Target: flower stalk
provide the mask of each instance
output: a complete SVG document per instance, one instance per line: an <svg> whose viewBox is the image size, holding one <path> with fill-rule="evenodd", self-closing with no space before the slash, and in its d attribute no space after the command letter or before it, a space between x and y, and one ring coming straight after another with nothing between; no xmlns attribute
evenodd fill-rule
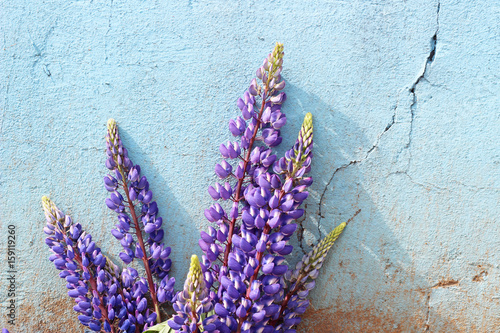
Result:
<svg viewBox="0 0 500 333"><path fill-rule="evenodd" d="M122 214L125 210L122 204L123 200L128 207L128 211L132 219L131 227L135 230L136 244L135 252L131 252L130 246L133 242L122 242L126 251L122 256L125 263L129 263L132 259L134 255L142 260L145 269L147 282L151 301L159 323L161 319L160 302L157 295L157 288L153 280L153 273L151 269L151 264L155 264L153 259L159 259L157 253L170 252L169 247L163 251L164 247L163 244L158 245L159 241L163 238L163 230L160 229L162 222L161 218L157 219L150 225L154 225L146 230L151 230L152 238L150 237L149 243L157 245L151 253L151 257L146 256L148 252L146 248L142 233L143 232L136 211L134 200L140 201L143 205L143 208L150 209L152 205L156 206L156 203L150 204L152 195L145 177L139 179L140 173L140 167L137 165L134 166L121 142L117 125L115 119L110 119L107 126L108 130L107 138L108 154L107 167L115 172L119 180L116 180L110 175L104 180L108 190L116 191L116 185L121 184L125 197L124 201L122 196L114 192L108 200L108 207ZM170 267L170 262L167 262L158 271L161 277L165 277ZM123 239L123 230L118 229L113 235L119 239ZM142 214L146 219L142 221L145 227L149 219L152 222L148 214ZM112 186L108 186L110 178Z"/></svg>

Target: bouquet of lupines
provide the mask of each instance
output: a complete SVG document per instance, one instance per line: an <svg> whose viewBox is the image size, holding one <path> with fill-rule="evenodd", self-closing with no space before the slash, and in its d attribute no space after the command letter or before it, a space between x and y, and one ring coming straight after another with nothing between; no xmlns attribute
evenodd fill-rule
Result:
<svg viewBox="0 0 500 333"><path fill-rule="evenodd" d="M308 195L307 189L312 183L312 178L307 176L311 168L313 141L312 115L307 113L295 144L280 160L271 150L282 142L280 130L286 124L286 116L280 111L287 95L282 91L286 85L281 76L283 57L283 45L278 43L257 71L248 89L237 103L242 115L229 121L229 131L239 140L221 144L219 148L223 160L215 166L215 173L223 183L216 183L208 188L209 195L217 202L205 210L205 216L212 224L207 231L202 231L199 244L204 254L199 265L197 257L192 258L191 268L197 271L190 271L183 291L178 294L174 309L177 313L169 320L150 329L145 332L246 332L250 333L293 332L309 303L306 297L315 284L315 280L329 249L342 232L346 224L339 225L292 269L285 263L285 256L291 253L293 248L288 242L297 228L294 221L303 216L304 212L300 207Z"/></svg>
<svg viewBox="0 0 500 333"><path fill-rule="evenodd" d="M289 241L298 226L293 222L303 216L304 211L299 207L308 196L307 188L312 184L312 178L307 175L311 169L313 138L312 114L306 115L295 145L278 159L271 149L281 143L281 128L286 124L286 115L280 111L287 95L283 92L285 84L281 77L283 57L283 45L279 43L258 70L248 89L237 103L242 115L229 121L229 130L239 140L222 144L219 148L223 160L215 166L215 173L223 181L207 188L210 195L217 202L205 210L205 216L212 225L202 232L199 242L203 255L200 262L196 255L192 256L188 275L182 291L174 292L175 279L168 276L171 264L169 257L171 250L163 242L162 220L145 176L141 176L141 167L132 162L120 138L116 121L108 120L106 167L111 171L104 179L104 186L111 193L105 204L117 214L117 223L111 232L124 248L119 256L123 263L121 268L104 255L88 233L60 210L46 197L42 198L47 224L43 231L48 235L46 242L53 254L49 258L60 272L59 276L66 280L69 296L75 299L75 310L81 323L96 332L163 332L247 332L252 333L293 332L309 303L307 298L329 249L347 224L343 222L308 253L293 269L288 266L284 257L294 250ZM144 278L130 265L136 258L144 269ZM176 313L167 313L170 308Z"/></svg>

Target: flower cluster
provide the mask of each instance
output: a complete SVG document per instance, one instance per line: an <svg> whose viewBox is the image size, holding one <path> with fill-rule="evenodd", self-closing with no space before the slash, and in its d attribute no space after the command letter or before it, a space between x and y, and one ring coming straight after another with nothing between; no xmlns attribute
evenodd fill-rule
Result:
<svg viewBox="0 0 500 333"><path fill-rule="evenodd" d="M107 154L106 167L112 172L103 178L105 187L110 193L110 197L106 199L106 205L118 214L118 222L111 232L115 238L119 240L124 250L118 255L127 266L136 258L140 259L144 266L147 277L145 288L154 306L156 314L160 319L160 304L171 301L173 297L173 290L175 279L168 276L171 265L171 260L169 256L171 252L171 248L162 243L164 237L163 222L162 217L158 216L158 207L156 202L152 200L153 195L146 177L141 175L141 169L139 165L134 165L128 156L128 152L122 143L115 120L109 119L107 126ZM154 282L154 277L161 282L159 284ZM148 236L145 241L143 233Z"/></svg>
<svg viewBox="0 0 500 333"><path fill-rule="evenodd" d="M43 231L47 234L46 242L52 254L49 258L60 272L59 276L65 280L69 296L75 299L75 310L81 323L96 332L130 333L177 332L252 333L293 332L308 304L307 298L330 247L342 232L346 224L339 225L292 269L284 258L294 250L289 242L297 228L295 221L305 215L301 205L308 196L308 187L313 183L310 176L313 142L312 114L306 114L295 145L279 159L272 150L282 142L281 131L287 120L281 108L286 99L285 82L282 78L283 45L278 42L256 73L248 88L236 103L242 114L229 122L229 130L236 139L220 144L221 161L215 165L215 173L220 180L208 188L208 193L216 202L204 211L205 216L211 224L200 236L199 245L203 253L200 262L197 256L192 256L189 272L182 291L174 293L174 279L169 277L171 249L163 243L164 235L163 221L146 177L142 175L140 166L133 163L121 141L116 122L112 119L108 120L106 142L106 166L111 172L104 177L104 185L109 194L104 204L117 214L117 222L111 232L124 248L119 257L123 263L121 268L104 255L88 233L60 210L46 197L42 198L47 224ZM144 267L145 276L141 276L130 264L134 263ZM162 323L162 316L166 311L169 319ZM10 333L4 328L1 333Z"/></svg>
<svg viewBox="0 0 500 333"><path fill-rule="evenodd" d="M82 225L73 223L70 217L62 213L46 196L42 200L48 225L43 229L47 235L46 243L54 254L49 258L61 272L59 276L67 281L68 295L74 298L77 303L74 308L81 323L96 332L141 332L161 320L160 305L175 300L174 287L175 279L168 276L171 265L170 255L171 249L162 242L164 235L162 218L158 216L158 206L152 199L152 194L146 177L140 175L140 166L133 164L122 144L115 120L108 120L106 167L112 172L104 178L104 187L111 193L105 202L108 207L117 213L118 222L111 232L115 238L119 240L124 250L119 256L126 266L121 270L104 255L92 239L91 235L82 230ZM142 260L147 276L142 278L130 264L136 258Z"/></svg>
<svg viewBox="0 0 500 333"><path fill-rule="evenodd" d="M44 231L47 235L45 242L53 253L49 258L60 272L59 276L66 280L69 296L75 299L76 304L73 309L80 314L78 318L82 324L97 332L136 332L136 328L142 328L146 324L152 325L156 320L156 313L150 311L147 307L147 300L144 295L147 290L144 278L139 278L136 270L131 268L124 269L120 275L118 267L102 253L100 249L92 239L91 235L84 231L79 223L74 223L69 215L65 215L48 197L43 197L42 201L47 223Z"/></svg>

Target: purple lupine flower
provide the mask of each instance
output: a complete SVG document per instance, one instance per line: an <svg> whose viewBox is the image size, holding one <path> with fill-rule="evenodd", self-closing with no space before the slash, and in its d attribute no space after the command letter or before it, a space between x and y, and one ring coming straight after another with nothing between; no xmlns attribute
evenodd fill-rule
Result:
<svg viewBox="0 0 500 333"><path fill-rule="evenodd" d="M173 279L169 278L168 273L172 263L169 257L172 250L163 243L164 233L162 226L163 222L162 217L158 216L158 207L156 202L152 200L153 195L146 177L141 175L141 169L139 165L134 165L128 156L127 150L123 147L116 122L111 118L107 124L108 129L106 138L107 146L107 157L106 166L114 173L104 177L104 183L107 190L111 192L109 198L105 200L108 207L118 213L118 222L111 232L120 242L124 251L119 254L121 260L128 265L136 258L141 259L145 267L147 277L144 289L144 294L150 294L158 320L161 320L160 315L159 304L165 302L171 302L173 294ZM160 286L154 283L153 277L160 281ZM142 230L147 234L147 240L143 239ZM140 206L140 213L136 213L136 205Z"/></svg>
<svg viewBox="0 0 500 333"><path fill-rule="evenodd" d="M106 164L110 170L114 171L116 178L108 174L104 179L105 187L111 192L110 198L106 199L106 203L109 208L118 212L118 223L111 233L120 240L124 250L120 256L127 265L139 254L143 260L145 247L139 240L138 228L143 229L148 235L147 243L149 247L149 254L150 258L148 263L151 267L152 274L162 279L167 275L171 265L171 261L168 257L171 250L162 243L164 232L162 228L162 218L158 216L158 210L156 202L152 201L152 192L149 188L149 184L146 177L140 175L141 169L139 165L134 165L128 157L128 153L122 144L116 122L112 118L108 122L108 133L106 138L108 159ZM134 202L141 204L141 213L139 217L129 209L129 213L125 213L125 206L134 207ZM124 189L126 199L117 191L120 186ZM135 229L137 237L132 237ZM134 230L129 230L132 224ZM153 251L157 251L155 256Z"/></svg>
<svg viewBox="0 0 500 333"><path fill-rule="evenodd" d="M79 223L73 223L72 219L57 208L49 198L43 196L42 201L47 223L44 231L48 236L45 241L53 253L50 259L60 271L59 277L66 279L69 296L75 299L76 304L73 309L80 314L78 318L82 324L97 332L118 332L119 322L114 321L114 312L123 312L131 316L130 310L121 302L111 301L127 292L118 277L118 267L102 254L90 235L84 231ZM132 332L132 330L121 330L125 332Z"/></svg>
<svg viewBox="0 0 500 333"><path fill-rule="evenodd" d="M214 244L228 242L225 247L223 266L227 266L234 231L234 226L241 213L240 206L244 206L245 179L261 172L274 163L276 158L269 148L261 147L254 147L255 141L262 141L268 146L278 145L281 140L279 133L272 126L274 120L281 120L286 119L282 113L280 104L285 100L286 96L275 87L283 89L284 85L275 86L282 81L280 76L283 53L283 45L278 43L275 49L264 62L263 66L259 68L257 76L262 79L263 86L258 86L256 79L252 80L249 90L245 92L243 98L238 99L237 105L242 112L242 117L230 121L229 128L232 134L241 137L241 142L227 142L219 147L222 156L229 160L237 158L243 159L237 165L233 175L237 181L236 185L226 182L223 187L218 183L208 189L213 199L232 200L234 203L228 216L221 207L217 204L205 211L205 215L210 222L215 222L222 231L224 241L220 242L214 237ZM224 160L216 165L215 172L222 179L226 178L233 172L234 168L228 161ZM204 241L201 245L207 253L207 257L212 263L218 257L211 253L220 252L218 246L207 246ZM267 194L264 190L264 196L257 194L256 199L263 204ZM259 112L256 108L257 104L255 96L259 96L262 100ZM257 137L259 130L263 133Z"/></svg>

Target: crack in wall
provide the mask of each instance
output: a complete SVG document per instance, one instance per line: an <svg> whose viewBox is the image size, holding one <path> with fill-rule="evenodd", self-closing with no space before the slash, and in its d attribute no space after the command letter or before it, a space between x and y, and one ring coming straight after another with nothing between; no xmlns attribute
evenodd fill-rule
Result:
<svg viewBox="0 0 500 333"><path fill-rule="evenodd" d="M13 76L15 65L15 59L16 59L15 55L11 55L11 61L10 70L8 75L6 79L7 83L6 81L5 95L3 99L3 108L2 106L3 111L0 120L0 140L4 141L3 140L3 125L5 117L10 106L9 103L9 96L11 84L12 79L13 81Z"/></svg>
<svg viewBox="0 0 500 333"><path fill-rule="evenodd" d="M430 325L431 309L430 302L432 293L432 289L441 288L445 288L458 286L460 281L451 279L446 279L448 280L442 280L438 282L434 285L429 287L427 292L426 305L426 311L425 322L423 330L423 332L430 332Z"/></svg>
<svg viewBox="0 0 500 333"><path fill-rule="evenodd" d="M410 128L408 134L408 140L406 144L400 152L407 149L409 153L408 165L406 171L397 173L404 173L413 181L408 174L409 166L412 158L410 149L412 141L414 122L418 99L417 96L417 85L424 80L428 81L426 77L427 76L430 66L434 61L436 55L437 37L439 30L439 16L441 3L438 0L436 14L436 29L433 36L431 37L429 54L426 60L423 71L413 83L408 90L412 97L412 101L410 105ZM367 151L364 157L344 164L334 170L330 178L326 184L321 194L318 206L318 219L317 226L319 235L321 238L321 220L325 217L322 208L327 190L338 172L351 166L362 162L369 158L371 154L378 146L383 135L391 129L396 122L396 118L399 101L398 101L393 109L393 115L383 131L378 135L374 144Z"/></svg>
<svg viewBox="0 0 500 333"><path fill-rule="evenodd" d="M41 67L45 75L50 78L53 83L54 79L51 72L49 68L50 63L47 62L46 57L46 50L49 40L53 33L58 23L58 19L54 19L56 20L50 25L50 27L44 35L42 41L37 45L34 40L31 33L31 29L28 29L28 35L32 46L35 52L33 56L34 58L33 62L30 69L31 74L34 79L37 76L35 71L38 64L41 64Z"/></svg>
<svg viewBox="0 0 500 333"><path fill-rule="evenodd" d="M412 96L412 102L410 106L410 128L408 134L408 141L404 149L408 149L409 154L408 167L404 174L409 177L412 182L416 184L408 173L410 162L412 157L410 147L412 142L413 128L418 99L416 91L417 89L417 85L423 80L427 80L426 76L430 65L434 62L436 53L437 40L437 36L439 31L439 21L440 3L439 0L437 4L436 17L436 29L434 34L431 39L430 44L430 51L428 56L422 73L413 84L410 88L409 91ZM426 304L427 309L426 314L426 318L423 332L430 332L430 301L432 293L432 290L428 292Z"/></svg>
<svg viewBox="0 0 500 333"><path fill-rule="evenodd" d="M317 216L319 216L317 224L318 232L321 239L322 232L320 231L321 221L324 217L322 210L323 202L327 191L335 176L338 172L347 168L352 165L360 163L368 159L371 154L378 146L383 135L390 130L395 123L396 114L397 110L397 105L393 108L394 112L390 120L387 124L384 130L378 135L376 140L370 149L368 149L364 157L360 159L356 160L351 160L350 162L343 165L335 169L326 185L325 186L320 197Z"/></svg>
<svg viewBox="0 0 500 333"><path fill-rule="evenodd" d="M421 183L414 180L409 174L407 170L403 171L397 171L389 173L387 176L388 177L392 175L405 175L410 181L410 182L427 190L434 189L436 189L442 191L451 191L449 188L440 186L436 184L430 183Z"/></svg>
<svg viewBox="0 0 500 333"><path fill-rule="evenodd" d="M388 174L387 177L394 175L403 175L407 177L410 182L426 190L433 190L446 191L451 192L456 191L456 188L445 186L447 185L439 185L434 183L424 182L419 182L413 179L410 174L406 171L396 171ZM484 191L493 191L497 192L500 191L500 188L496 187L482 186L477 186L465 184L455 180L451 181L458 187L463 188L467 190L475 192Z"/></svg>
<svg viewBox="0 0 500 333"><path fill-rule="evenodd" d="M364 159L359 159L361 160L354 160L335 169L332 175L326 185L320 197L318 213L318 219L317 226L320 239L322 234L320 229L321 223L321 219L324 218L322 211L322 208L325 195L327 190L334 178L337 173L341 170L345 169L350 166L358 163L362 161Z"/></svg>
<svg viewBox="0 0 500 333"><path fill-rule="evenodd" d="M440 2L437 3L436 18L436 29L434 34L431 38L430 43L430 49L429 54L426 60L423 71L410 87L409 92L412 98L412 101L410 105L410 127L408 135L408 141L403 149L408 149L410 157L408 164L408 169L411 158L411 152L410 147L411 147L414 125L415 114L416 112L418 100L417 95L417 87L423 80L427 81L427 77L428 71L435 59L436 53L437 40L437 36L439 31L439 22Z"/></svg>

